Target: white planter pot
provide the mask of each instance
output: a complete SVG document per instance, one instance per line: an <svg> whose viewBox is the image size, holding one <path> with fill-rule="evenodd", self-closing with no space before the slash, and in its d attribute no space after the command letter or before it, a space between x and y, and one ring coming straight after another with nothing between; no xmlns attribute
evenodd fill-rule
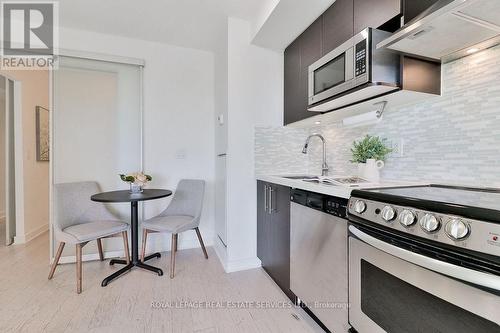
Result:
<svg viewBox="0 0 500 333"><path fill-rule="evenodd" d="M380 178L380 171L384 166L385 165L383 161L378 161L374 159L369 159L364 163L359 163L358 166L358 176L367 180L371 182L379 182Z"/></svg>

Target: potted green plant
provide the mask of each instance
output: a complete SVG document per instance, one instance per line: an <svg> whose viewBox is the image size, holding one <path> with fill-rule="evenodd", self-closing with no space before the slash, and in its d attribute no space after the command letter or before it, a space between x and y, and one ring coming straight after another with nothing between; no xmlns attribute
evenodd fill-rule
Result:
<svg viewBox="0 0 500 333"><path fill-rule="evenodd" d="M351 148L352 156L351 163L358 163L358 175L361 177L374 182L378 182L380 177L380 169L384 168L386 157L394 150L387 146L385 138L383 139L377 136L366 135L362 140L353 142L353 147Z"/></svg>
<svg viewBox="0 0 500 333"><path fill-rule="evenodd" d="M143 192L143 188L148 182L152 180L152 176L145 174L141 172L135 172L137 173L127 174L121 174L119 175L122 181L127 182L130 184L130 192L133 193L139 193Z"/></svg>

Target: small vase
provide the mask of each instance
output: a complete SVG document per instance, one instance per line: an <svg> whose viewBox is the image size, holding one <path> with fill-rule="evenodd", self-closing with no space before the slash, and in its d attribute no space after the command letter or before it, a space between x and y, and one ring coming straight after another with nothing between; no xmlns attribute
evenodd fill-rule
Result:
<svg viewBox="0 0 500 333"><path fill-rule="evenodd" d="M143 185L131 182L130 185L130 193L135 194L144 192L143 191Z"/></svg>
<svg viewBox="0 0 500 333"><path fill-rule="evenodd" d="M384 166L384 162L379 160L378 161L374 159L369 159L364 163L359 163L358 166L358 173L360 177L372 182L378 183L380 180L380 171Z"/></svg>

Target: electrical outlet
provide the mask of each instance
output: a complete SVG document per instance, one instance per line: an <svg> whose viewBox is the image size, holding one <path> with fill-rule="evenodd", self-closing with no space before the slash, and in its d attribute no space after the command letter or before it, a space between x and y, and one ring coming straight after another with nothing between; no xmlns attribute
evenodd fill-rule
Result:
<svg viewBox="0 0 500 333"><path fill-rule="evenodd" d="M405 143L403 138L401 138L401 139L389 141L389 148L393 149L389 157L396 158L404 157L405 150Z"/></svg>

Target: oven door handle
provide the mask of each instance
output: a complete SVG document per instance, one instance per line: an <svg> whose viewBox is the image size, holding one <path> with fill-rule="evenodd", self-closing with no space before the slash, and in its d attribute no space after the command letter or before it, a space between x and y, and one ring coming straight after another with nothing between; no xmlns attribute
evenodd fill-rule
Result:
<svg viewBox="0 0 500 333"><path fill-rule="evenodd" d="M351 233L367 244L372 246L388 254L422 267L450 277L484 287L500 291L500 277L490 274L473 270L438 260L430 258L426 256L409 251L387 243L363 232L350 224L349 229Z"/></svg>

